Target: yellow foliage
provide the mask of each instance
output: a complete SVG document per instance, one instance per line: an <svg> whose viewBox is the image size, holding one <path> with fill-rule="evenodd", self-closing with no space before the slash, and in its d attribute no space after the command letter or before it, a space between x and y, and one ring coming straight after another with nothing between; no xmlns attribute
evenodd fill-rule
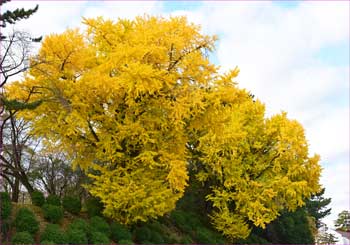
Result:
<svg viewBox="0 0 350 245"><path fill-rule="evenodd" d="M196 176L199 181L210 183L213 192L206 197L217 210L212 217L214 225L225 234L231 229L236 229L238 224L229 218L238 215L241 219L253 222L255 226L259 226L263 228L277 217L282 209L294 210L298 207L304 205L304 200L319 190L319 178L321 169L318 163L319 159L317 155L313 157L308 157L308 147L302 126L296 120L289 120L285 113L266 118L264 114L265 109L261 102L253 100L249 94L237 88L234 83L227 82L223 85L223 79L211 88L211 92L204 97L209 98L205 112L192 122L197 126L199 120L202 125L210 125L210 127L189 126L195 131L197 146L193 148L193 152L200 152L200 157L193 160L200 171ZM246 237L249 232L241 226L241 233L237 233L237 230L232 230L232 237ZM229 77L226 81L232 80Z"/></svg>
<svg viewBox="0 0 350 245"><path fill-rule="evenodd" d="M212 191L206 198L215 207L211 216L213 225L224 234L232 238L248 237L250 231L249 222L262 227L276 218L283 207L292 210L303 204L303 199L317 191L320 172L319 156L309 157L307 144L302 127L298 122L288 119L285 113L266 119L264 105L258 100L254 101L247 91L238 88L234 79L239 73L238 67L224 75L218 74L218 68L209 62L205 52L213 50L216 37L202 35L198 26L190 24L182 17L168 19L144 16L131 20L120 20L115 22L101 18L83 20L87 31L69 30L61 34L53 34L45 38L38 56L32 59L32 67L26 75L25 81L13 83L5 88L9 98L25 100L43 99L42 104L34 110L21 112L21 116L32 122L34 133L68 153L74 160L73 165L83 168L93 181L86 187L92 195L99 197L104 205L104 214L125 224L129 224L161 216L174 209L177 201L182 197L189 180L188 167L197 170L195 174L199 181L209 183Z"/></svg>

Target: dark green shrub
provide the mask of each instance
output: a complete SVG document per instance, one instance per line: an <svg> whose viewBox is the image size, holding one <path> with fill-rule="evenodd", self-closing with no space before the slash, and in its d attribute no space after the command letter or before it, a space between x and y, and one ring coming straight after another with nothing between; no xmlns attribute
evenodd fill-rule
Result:
<svg viewBox="0 0 350 245"><path fill-rule="evenodd" d="M91 240L92 244L109 244L111 243L109 239L104 233L100 232L93 232L91 236Z"/></svg>
<svg viewBox="0 0 350 245"><path fill-rule="evenodd" d="M180 243L181 237L178 237L180 236L176 233L167 233L165 237L164 238L165 242L163 243L168 244L176 244Z"/></svg>
<svg viewBox="0 0 350 245"><path fill-rule="evenodd" d="M77 218L79 219L75 219L70 225L69 223L68 229L76 229L84 231L87 236L90 232L90 227L88 223L84 220L80 218Z"/></svg>
<svg viewBox="0 0 350 245"><path fill-rule="evenodd" d="M1 221L1 235L0 235L3 239L4 238L6 237L8 232L10 229L10 221L2 220Z"/></svg>
<svg viewBox="0 0 350 245"><path fill-rule="evenodd" d="M188 236L183 237L180 241L180 244L192 244L193 242L190 236L186 235Z"/></svg>
<svg viewBox="0 0 350 245"><path fill-rule="evenodd" d="M173 211L170 216L170 217L174 222L176 226L182 230L182 231L187 232L192 230L192 226L189 223L189 221L187 217L186 216L185 212L181 211Z"/></svg>
<svg viewBox="0 0 350 245"><path fill-rule="evenodd" d="M161 234L157 232L152 230L151 233L151 238L150 240L152 244L164 244L165 242Z"/></svg>
<svg viewBox="0 0 350 245"><path fill-rule="evenodd" d="M86 200L85 204L89 217L100 216L101 216L103 209L103 205L100 201L100 200L94 197L91 197Z"/></svg>
<svg viewBox="0 0 350 245"><path fill-rule="evenodd" d="M164 232L164 228L162 224L157 221L154 221L150 223L149 222L147 226L153 231L155 231L159 233L163 233Z"/></svg>
<svg viewBox="0 0 350 245"><path fill-rule="evenodd" d="M147 223L147 227L151 230L151 237L150 241L154 244L162 244L166 243L166 237L163 237L162 234L164 234L164 228L162 224L157 221L154 221L150 223Z"/></svg>
<svg viewBox="0 0 350 245"><path fill-rule="evenodd" d="M17 232L12 238L12 244L34 244L34 240L32 236L29 232L23 231L25 232Z"/></svg>
<svg viewBox="0 0 350 245"><path fill-rule="evenodd" d="M146 241L150 241L152 236L151 231L148 227L144 226L142 227L138 227L134 230L135 238L136 242L139 243L146 243Z"/></svg>
<svg viewBox="0 0 350 245"><path fill-rule="evenodd" d="M239 244L271 244L271 242L269 242L263 238L260 237L255 234L251 233L248 237L249 238L243 239L241 239L236 242Z"/></svg>
<svg viewBox="0 0 350 245"><path fill-rule="evenodd" d="M110 228L108 224L102 217L95 216L90 219L90 225L92 232L99 232L104 233L108 238L110 235Z"/></svg>
<svg viewBox="0 0 350 245"><path fill-rule="evenodd" d="M36 206L42 207L43 206L45 202L45 198L42 192L38 191L34 191L31 195L32 203Z"/></svg>
<svg viewBox="0 0 350 245"><path fill-rule="evenodd" d="M32 234L35 234L39 229L39 223L36 218L33 212L30 210L26 208L20 208L17 213L15 219L14 223L17 232L22 232L26 231Z"/></svg>
<svg viewBox="0 0 350 245"><path fill-rule="evenodd" d="M59 206L61 205L61 201L59 196L52 194L50 194L46 199L47 204L52 205Z"/></svg>
<svg viewBox="0 0 350 245"><path fill-rule="evenodd" d="M43 241L39 244L45 245L49 245L56 244L52 241L49 241L45 240L46 241Z"/></svg>
<svg viewBox="0 0 350 245"><path fill-rule="evenodd" d="M8 193L6 192L0 192L0 202L1 216L1 220L5 220L6 219L10 216L12 208L12 204L11 199Z"/></svg>
<svg viewBox="0 0 350 245"><path fill-rule="evenodd" d="M117 241L115 242L122 240L132 240L132 235L130 231L123 225L115 222L111 224L111 236L112 240Z"/></svg>
<svg viewBox="0 0 350 245"><path fill-rule="evenodd" d="M216 242L216 241L213 235L212 231L204 227L198 227L196 230L196 242L197 242L201 244L215 244Z"/></svg>
<svg viewBox="0 0 350 245"><path fill-rule="evenodd" d="M119 243L117 244L125 244L130 245L134 244L132 240L121 240L117 242Z"/></svg>
<svg viewBox="0 0 350 245"><path fill-rule="evenodd" d="M78 229L68 229L67 232L67 240L69 244L88 244L88 241L86 233L82 230Z"/></svg>
<svg viewBox="0 0 350 245"><path fill-rule="evenodd" d="M149 245L153 243L149 241L145 241L141 243L144 244Z"/></svg>
<svg viewBox="0 0 350 245"><path fill-rule="evenodd" d="M65 196L62 201L63 208L67 211L73 214L79 214L79 213L81 209L81 204L80 199L70 196Z"/></svg>
<svg viewBox="0 0 350 245"><path fill-rule="evenodd" d="M65 234L60 228L57 224L48 224L42 234L40 240L43 241L51 241L55 243L56 244L66 244L67 242L67 238Z"/></svg>
<svg viewBox="0 0 350 245"><path fill-rule="evenodd" d="M57 206L48 204L45 204L42 209L43 209L44 216L48 221L53 223L57 223L62 219L64 214L63 211L62 207Z"/></svg>
<svg viewBox="0 0 350 245"><path fill-rule="evenodd" d="M212 232L214 233L213 236L214 240L215 238L215 243L218 244L226 244L228 243L225 239L223 235L218 232ZM257 243L260 244L262 243Z"/></svg>

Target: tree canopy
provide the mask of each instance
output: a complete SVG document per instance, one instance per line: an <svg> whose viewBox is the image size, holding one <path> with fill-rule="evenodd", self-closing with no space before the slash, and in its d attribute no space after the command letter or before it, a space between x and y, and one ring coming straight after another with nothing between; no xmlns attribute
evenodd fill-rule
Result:
<svg viewBox="0 0 350 245"><path fill-rule="evenodd" d="M213 225L226 236L233 238L248 237L251 224L262 227L274 220L282 209L294 210L304 204L304 200L320 190L318 182L320 174L319 156L309 156L308 147L303 128L296 120L288 119L285 112L266 118L264 104L258 100L254 100L248 91L239 88L234 80L240 71L236 68L225 74L221 74L218 67L209 61L208 52L213 50L216 37L201 34L198 26L188 23L184 16L169 19L145 16L132 20L120 19L116 22L100 18L83 20L87 30L70 29L61 34L53 34L45 38L38 55L32 59L32 66L24 81L12 83L6 90L11 99L26 100L30 92L32 101L43 101L35 110L22 111L20 115L33 123L33 133L46 139L46 143L67 153L73 159L73 165L84 169L93 181L86 187L91 194L102 199L105 215L125 224L130 224L161 216L174 209L177 201L182 197L189 182L189 170L194 173L196 179L208 188L207 202L213 207L210 215Z"/></svg>

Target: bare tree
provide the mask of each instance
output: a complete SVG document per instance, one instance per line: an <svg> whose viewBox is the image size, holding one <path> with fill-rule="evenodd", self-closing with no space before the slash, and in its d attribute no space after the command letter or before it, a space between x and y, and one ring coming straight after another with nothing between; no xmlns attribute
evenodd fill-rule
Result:
<svg viewBox="0 0 350 245"><path fill-rule="evenodd" d="M50 194L54 194L59 196L70 195L77 195L82 196L85 192L81 185L86 179L84 172L79 169L72 170L71 164L71 160L62 152L51 150L50 151L43 149L40 153L35 155L30 175L33 181L34 185L43 191Z"/></svg>
<svg viewBox="0 0 350 245"><path fill-rule="evenodd" d="M14 31L1 40L0 47L0 88L0 155L2 155L3 149L3 129L7 119L8 120L11 118L5 118L9 115L5 115L5 102L4 91L3 89L5 84L12 78L27 70L29 68L30 64L29 60L33 49L33 43L41 40L41 38L34 39L27 33L18 31Z"/></svg>
<svg viewBox="0 0 350 245"><path fill-rule="evenodd" d="M10 185L12 192L12 201L17 202L19 197L20 185L21 184L27 189L28 193L33 193L34 188L28 176L28 174L33 164L33 160L35 153L35 148L39 145L39 141L34 139L29 132L30 124L24 120L16 118L13 111L10 111L5 124L4 131L5 138L4 143L4 151L0 158L3 163L2 168L1 177Z"/></svg>

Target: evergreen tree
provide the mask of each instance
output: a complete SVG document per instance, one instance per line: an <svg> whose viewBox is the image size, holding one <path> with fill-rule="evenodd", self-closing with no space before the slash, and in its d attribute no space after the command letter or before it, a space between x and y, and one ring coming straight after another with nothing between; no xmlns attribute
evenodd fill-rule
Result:
<svg viewBox="0 0 350 245"><path fill-rule="evenodd" d="M321 227L321 219L330 214L331 212L331 208L327 208L331 201L331 198L324 198L323 196L326 188L322 188L320 192L311 196L311 198L307 201L306 202L306 209L309 215L315 218L316 225L317 229Z"/></svg>
<svg viewBox="0 0 350 245"><path fill-rule="evenodd" d="M1 13L0 18L0 26L1 28L5 28L6 26L6 24L14 24L18 21L23 19L27 19L28 18L38 10L38 5L37 5L32 9L25 10L24 8L18 8L12 11L8 10L3 13ZM0 0L0 6L8 2L10 2L10 0ZM6 35L5 37L1 32L1 40L6 39Z"/></svg>
<svg viewBox="0 0 350 245"><path fill-rule="evenodd" d="M285 212L277 219L267 226L266 232L267 238L270 242L274 244L278 243L283 244L315 244L312 228L309 221L307 213L304 208L299 208L294 212Z"/></svg>

